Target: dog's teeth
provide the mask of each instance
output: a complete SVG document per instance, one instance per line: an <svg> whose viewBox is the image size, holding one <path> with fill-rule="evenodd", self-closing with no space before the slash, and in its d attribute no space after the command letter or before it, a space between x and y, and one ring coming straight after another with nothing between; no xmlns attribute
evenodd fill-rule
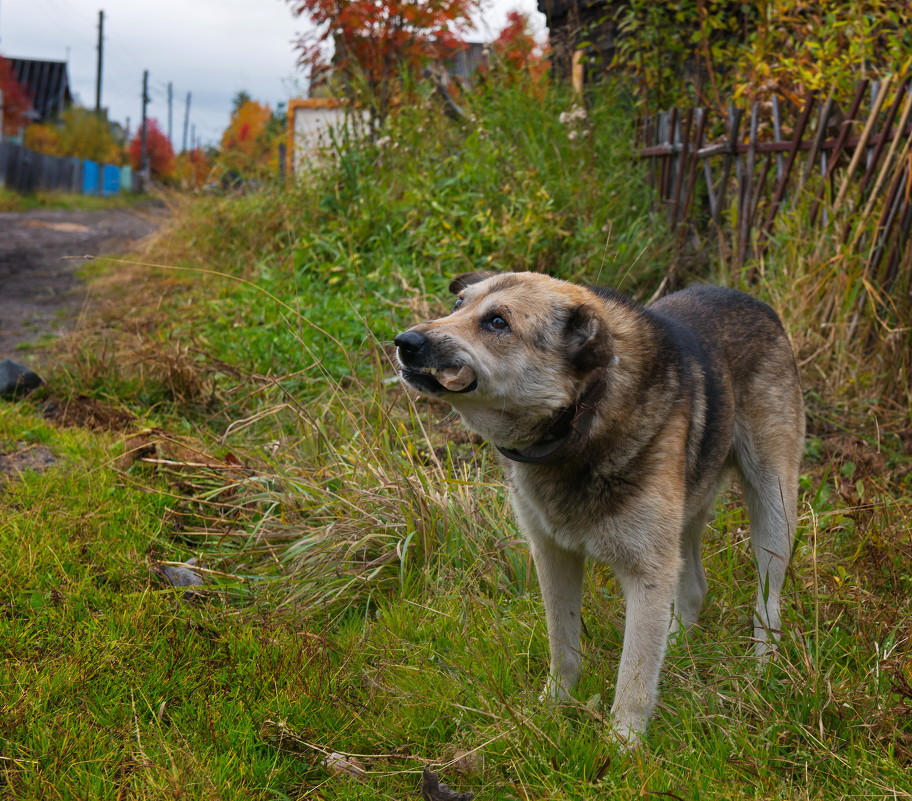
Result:
<svg viewBox="0 0 912 801"><path fill-rule="evenodd" d="M428 367L430 368L426 368L428 373L432 376L437 374L437 368L433 367Z"/></svg>

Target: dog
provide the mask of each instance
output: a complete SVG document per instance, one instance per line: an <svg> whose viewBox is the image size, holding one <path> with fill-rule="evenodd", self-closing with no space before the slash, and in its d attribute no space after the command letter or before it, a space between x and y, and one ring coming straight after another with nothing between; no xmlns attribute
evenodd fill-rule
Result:
<svg viewBox="0 0 912 801"><path fill-rule="evenodd" d="M642 736L658 698L659 677L669 635L695 625L708 588L700 555L702 535L725 477L733 471L741 481L750 517L750 540L758 572L753 634L757 656L768 658L780 636L780 597L796 527L798 478L804 440L804 408L797 366L785 331L771 307L737 290L702 285L673 293L645 307L609 290L586 288L539 273L475 273L455 277L449 288L458 297L450 315L417 325L395 337L401 381L417 391L450 402L468 428L493 444L502 458L515 514L533 555L545 608L551 663L543 697L566 702L579 677L582 593L586 557L612 566L626 602L625 630L611 717L616 735L632 745Z"/></svg>

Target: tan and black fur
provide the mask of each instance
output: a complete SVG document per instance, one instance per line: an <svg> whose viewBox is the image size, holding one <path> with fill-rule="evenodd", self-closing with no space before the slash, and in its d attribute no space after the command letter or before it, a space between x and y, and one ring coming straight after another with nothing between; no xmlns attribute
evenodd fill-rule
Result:
<svg viewBox="0 0 912 801"><path fill-rule="evenodd" d="M669 632L695 624L707 590L700 554L701 538L717 494L730 470L741 479L751 520L750 539L759 573L754 627L755 651L764 657L780 635L780 594L795 532L798 474L804 435L804 409L797 370L788 339L771 308L737 290L695 286L643 307L610 292L590 289L534 273L472 274L455 279L450 288L460 296L451 315L415 326L396 338L401 377L412 388L449 401L469 428L494 444L502 455L516 515L534 556L546 613L551 660L546 696L565 700L578 679L584 561L588 557L613 566L626 600L625 634L612 713L617 735L632 742L644 731L658 696L658 681Z"/></svg>

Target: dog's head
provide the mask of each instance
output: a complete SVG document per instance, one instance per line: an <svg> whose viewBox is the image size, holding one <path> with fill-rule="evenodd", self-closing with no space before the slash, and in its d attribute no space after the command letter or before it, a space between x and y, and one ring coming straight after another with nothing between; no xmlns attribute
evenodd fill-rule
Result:
<svg viewBox="0 0 912 801"><path fill-rule="evenodd" d="M519 448L538 439L558 412L573 404L596 370L610 364L614 345L606 321L605 305L596 294L579 286L533 273L471 273L455 278L449 287L458 297L450 315L415 326L395 337L402 380L418 391L447 400L459 412L468 427L497 444Z"/></svg>

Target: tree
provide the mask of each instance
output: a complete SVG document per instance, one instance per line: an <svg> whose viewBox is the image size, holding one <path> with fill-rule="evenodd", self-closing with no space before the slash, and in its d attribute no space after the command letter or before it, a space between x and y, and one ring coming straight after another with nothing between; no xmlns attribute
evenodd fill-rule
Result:
<svg viewBox="0 0 912 801"><path fill-rule="evenodd" d="M175 176L182 189L200 189L209 178L212 168L211 162L206 152L201 147L192 150L181 152L176 158Z"/></svg>
<svg viewBox="0 0 912 801"><path fill-rule="evenodd" d="M235 96L232 101L232 114L236 114L245 103L252 100L252 96L245 90L240 90Z"/></svg>
<svg viewBox="0 0 912 801"><path fill-rule="evenodd" d="M653 0L627 0L618 14L618 36L613 68L625 74L641 103L650 108L666 108L693 103L714 107L723 113L733 97L746 104L755 101L768 102L772 95L786 96L795 105L803 105L809 91L832 91L835 102L844 103L853 96L858 77L880 78L903 75L912 67L912 7L907 0L773 0L762 3L746 3L739 0L680 0L674 3L658 3Z"/></svg>
<svg viewBox="0 0 912 801"><path fill-rule="evenodd" d="M167 137L162 131L156 119L147 119L146 126L147 149L149 161L149 168L152 174L159 178L167 178L173 175L175 164L175 158L173 150ZM140 128L131 142L129 148L129 155L131 163L134 169L138 170L142 168L141 157L141 144L142 132Z"/></svg>
<svg viewBox="0 0 912 801"><path fill-rule="evenodd" d="M245 93L240 93L236 99L235 108L228 127L223 134L221 141L221 153L220 160L224 166L242 175L249 176L263 171L274 156L274 141L270 133L270 123L274 116L269 106L254 101Z"/></svg>
<svg viewBox="0 0 912 801"><path fill-rule="evenodd" d="M402 77L416 74L427 61L446 59L462 44L461 35L470 27L470 14L480 6L480 0L288 0L294 16L306 16L315 27L313 34L302 37L297 43L300 64L310 68L312 84L330 69L340 80L341 90L369 111L373 125L381 125L397 95L403 91ZM334 48L331 64L327 61L326 51L331 44Z"/></svg>
<svg viewBox="0 0 912 801"><path fill-rule="evenodd" d="M124 159L122 142L115 138L108 120L87 108L74 106L61 113L61 123L57 128L57 148L60 155L92 160L100 163L121 164Z"/></svg>
<svg viewBox="0 0 912 801"><path fill-rule="evenodd" d="M508 11L505 25L490 47L501 64L517 75L530 78L534 86L542 87L547 79L549 67L547 59L547 48L536 40L528 16L519 10Z"/></svg>
<svg viewBox="0 0 912 801"><path fill-rule="evenodd" d="M32 104L27 92L18 81L13 71L11 62L0 55L0 94L2 94L2 131L0 131L0 140L6 136L18 136L27 123Z"/></svg>
<svg viewBox="0 0 912 801"><path fill-rule="evenodd" d="M24 145L29 149L42 154L53 156L62 156L59 130L56 126L45 123L35 123L27 126L24 137Z"/></svg>
<svg viewBox="0 0 912 801"><path fill-rule="evenodd" d="M29 125L25 132L24 143L30 149L47 155L73 157L92 160L101 163L120 165L125 160L121 139L115 135L109 122L91 110L80 107L72 107L62 111L60 123L37 123Z"/></svg>

